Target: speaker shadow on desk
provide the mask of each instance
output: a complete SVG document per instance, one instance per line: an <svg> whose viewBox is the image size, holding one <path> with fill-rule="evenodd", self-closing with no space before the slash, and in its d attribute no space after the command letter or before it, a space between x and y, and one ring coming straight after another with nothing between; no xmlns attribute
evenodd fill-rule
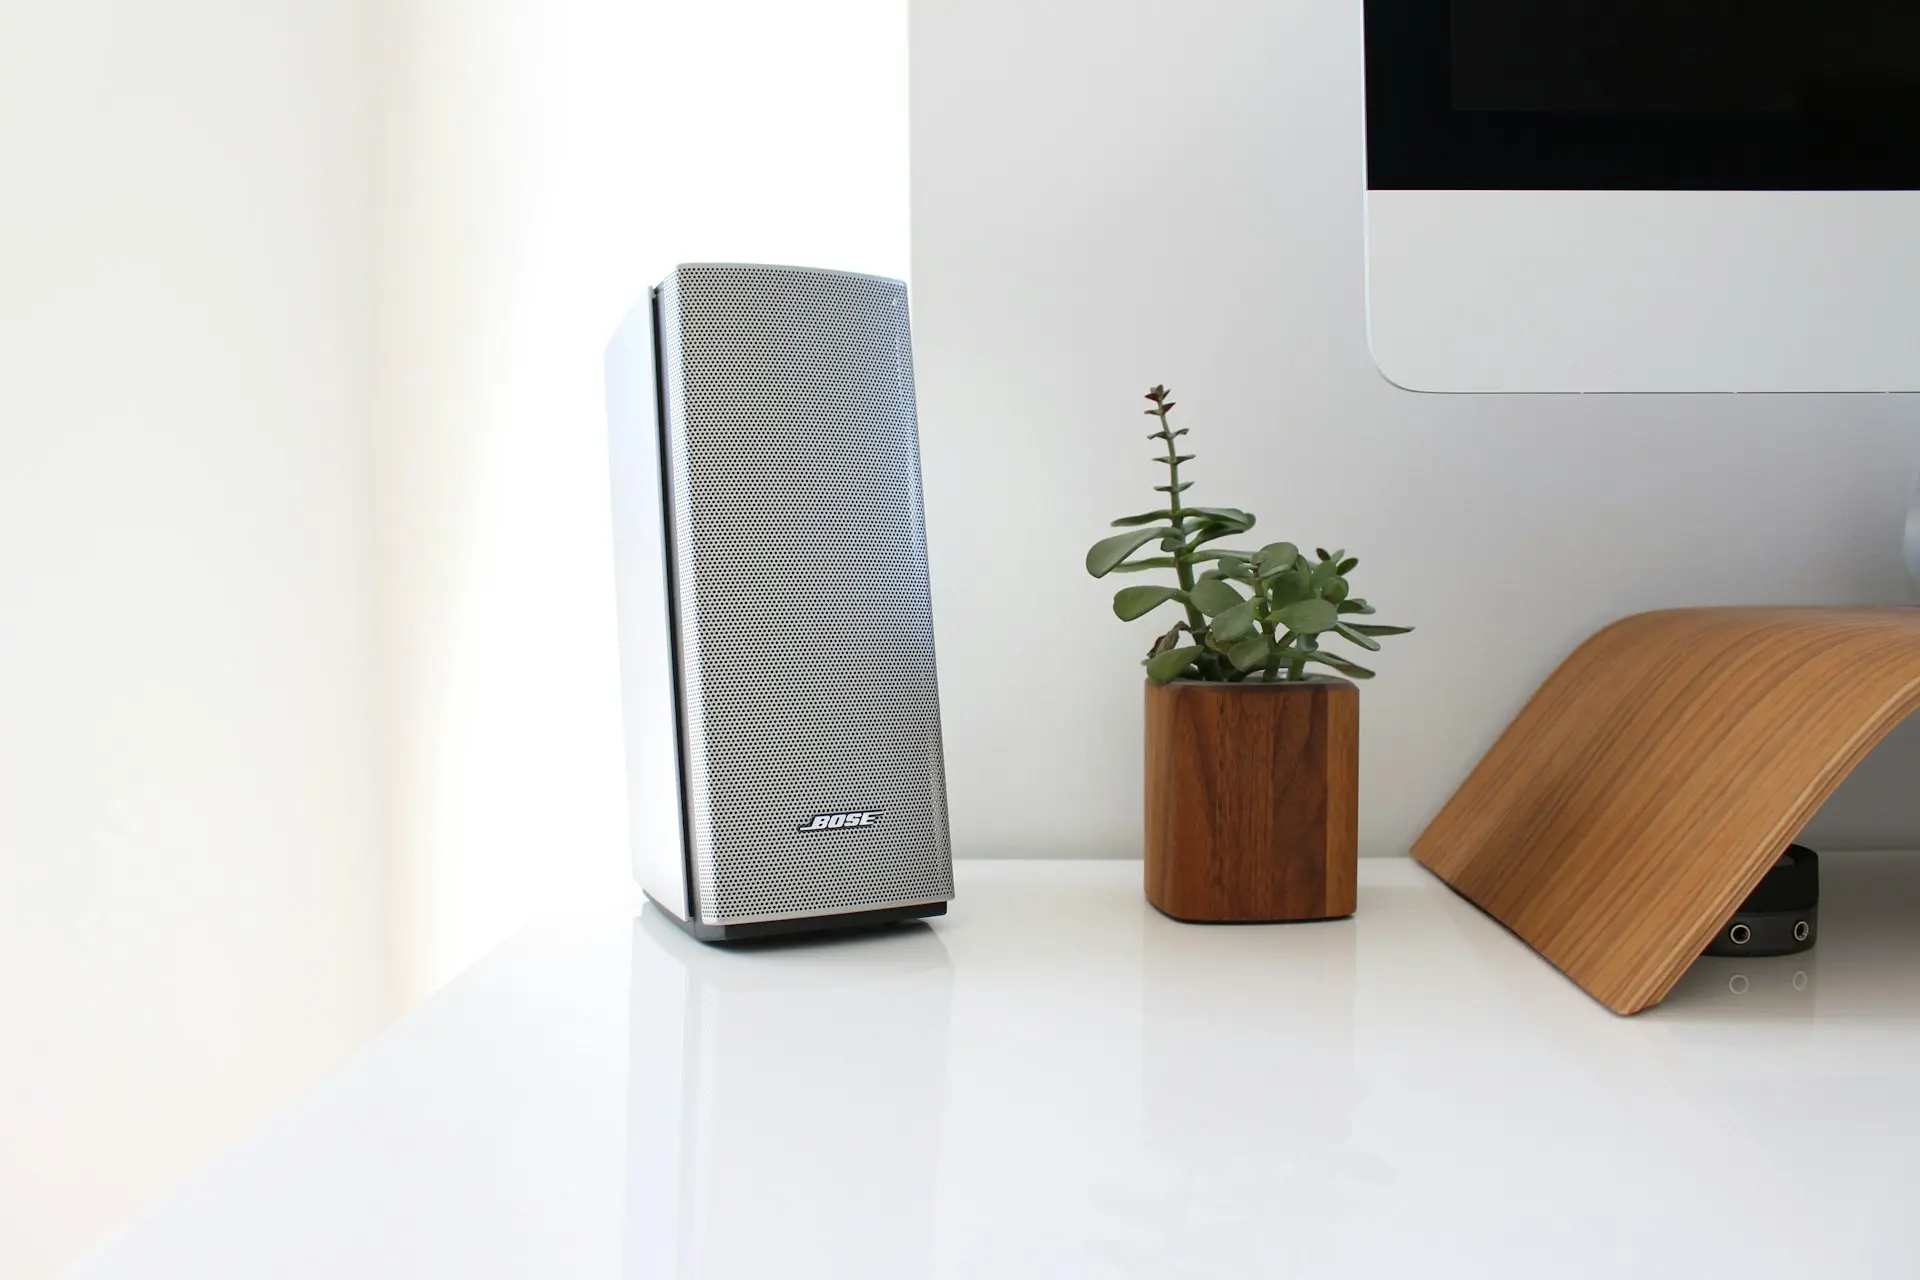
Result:
<svg viewBox="0 0 1920 1280"><path fill-rule="evenodd" d="M922 923L713 946L692 940L650 904L634 924L631 966L627 1191L624 1273L627 1279L784 1274L791 1258L845 1258L844 1276L924 1275L930 1267L953 983L950 957L936 932Z"/></svg>

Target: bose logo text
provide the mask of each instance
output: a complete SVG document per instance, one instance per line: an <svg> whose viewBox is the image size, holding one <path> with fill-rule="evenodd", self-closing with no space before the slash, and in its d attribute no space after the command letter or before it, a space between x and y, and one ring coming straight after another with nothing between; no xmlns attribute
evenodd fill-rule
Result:
<svg viewBox="0 0 1920 1280"><path fill-rule="evenodd" d="M879 817L878 812L854 812L817 815L801 823L798 830L802 832L816 832L869 826Z"/></svg>

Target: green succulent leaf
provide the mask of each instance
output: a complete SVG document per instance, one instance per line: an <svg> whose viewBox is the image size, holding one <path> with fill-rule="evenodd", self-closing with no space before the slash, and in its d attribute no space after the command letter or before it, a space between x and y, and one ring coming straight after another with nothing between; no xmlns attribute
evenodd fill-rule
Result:
<svg viewBox="0 0 1920 1280"><path fill-rule="evenodd" d="M1330 560L1324 560L1311 569L1310 582L1316 593L1338 576L1336 563Z"/></svg>
<svg viewBox="0 0 1920 1280"><path fill-rule="evenodd" d="M1331 582L1327 583L1320 593L1323 598L1338 603L1346 599L1351 588L1344 577L1335 577Z"/></svg>
<svg viewBox="0 0 1920 1280"><path fill-rule="evenodd" d="M1333 559L1324 548L1316 547L1315 550L1317 556L1320 561L1327 561Z"/></svg>
<svg viewBox="0 0 1920 1280"><path fill-rule="evenodd" d="M1301 599L1276 611L1273 615L1282 626L1302 636L1314 636L1334 628L1337 622L1336 606L1332 602L1315 598Z"/></svg>
<svg viewBox="0 0 1920 1280"><path fill-rule="evenodd" d="M1210 630L1224 640L1235 641L1253 630L1255 601L1247 600L1220 613L1212 619Z"/></svg>
<svg viewBox="0 0 1920 1280"><path fill-rule="evenodd" d="M1167 509L1119 518L1111 522L1114 527L1128 527L1144 525L1160 521L1170 521L1173 513Z"/></svg>
<svg viewBox="0 0 1920 1280"><path fill-rule="evenodd" d="M1170 556L1153 556L1124 562L1114 567L1113 572L1120 573L1132 573L1156 569L1177 568L1176 561Z"/></svg>
<svg viewBox="0 0 1920 1280"><path fill-rule="evenodd" d="M1256 566L1263 577L1270 577L1290 569L1298 557L1298 548L1290 542L1276 542L1263 547L1254 557Z"/></svg>
<svg viewBox="0 0 1920 1280"><path fill-rule="evenodd" d="M1343 577L1348 575L1360 564L1357 558L1349 557L1338 562L1337 571Z"/></svg>
<svg viewBox="0 0 1920 1280"><path fill-rule="evenodd" d="M1272 606L1278 610L1308 599L1311 593L1306 581L1306 574L1298 568L1284 572L1272 579L1267 588Z"/></svg>
<svg viewBox="0 0 1920 1280"><path fill-rule="evenodd" d="M1206 579L1196 583L1191 595L1191 601L1205 616L1212 617L1240 605L1244 598L1239 592L1219 579Z"/></svg>
<svg viewBox="0 0 1920 1280"><path fill-rule="evenodd" d="M1186 513L1200 518L1208 523L1226 526L1237 532L1243 532L1253 527L1257 519L1250 513L1235 508L1187 507Z"/></svg>
<svg viewBox="0 0 1920 1280"><path fill-rule="evenodd" d="M1344 638L1361 647L1370 651L1379 651L1381 647L1379 642L1354 628L1342 623L1336 623L1334 630Z"/></svg>
<svg viewBox="0 0 1920 1280"><path fill-rule="evenodd" d="M1358 679L1369 679L1374 677L1375 672L1354 662L1323 651L1318 651L1305 655L1305 661L1324 664L1348 676Z"/></svg>
<svg viewBox="0 0 1920 1280"><path fill-rule="evenodd" d="M1203 652L1198 646L1185 646L1164 651L1146 661L1146 675L1155 683L1164 684L1178 677Z"/></svg>
<svg viewBox="0 0 1920 1280"><path fill-rule="evenodd" d="M1364 599L1355 597L1341 602L1337 605L1339 614L1344 615L1371 615L1377 611Z"/></svg>
<svg viewBox="0 0 1920 1280"><path fill-rule="evenodd" d="M1096 578L1104 577L1141 546L1164 536L1165 530L1158 528L1132 530L1103 539L1088 550L1085 562L1087 571Z"/></svg>
<svg viewBox="0 0 1920 1280"><path fill-rule="evenodd" d="M1157 491L1168 493L1176 493L1183 492L1192 487L1192 482L1182 482L1176 485L1157 485L1152 487Z"/></svg>
<svg viewBox="0 0 1920 1280"><path fill-rule="evenodd" d="M1233 645L1227 657L1238 671L1248 672L1266 665L1270 652L1269 643L1265 637L1255 634L1244 639Z"/></svg>
<svg viewBox="0 0 1920 1280"><path fill-rule="evenodd" d="M1130 621L1143 616L1169 600L1185 600L1185 594L1177 588L1161 586L1130 586L1117 591L1113 601L1114 613L1122 620Z"/></svg>
<svg viewBox="0 0 1920 1280"><path fill-rule="evenodd" d="M1190 544L1195 549L1208 543L1235 536L1241 531L1227 525L1200 525Z"/></svg>
<svg viewBox="0 0 1920 1280"><path fill-rule="evenodd" d="M1355 631L1367 636L1379 637L1384 636L1393 636L1411 633L1415 628L1377 624L1342 624L1344 630L1348 626Z"/></svg>

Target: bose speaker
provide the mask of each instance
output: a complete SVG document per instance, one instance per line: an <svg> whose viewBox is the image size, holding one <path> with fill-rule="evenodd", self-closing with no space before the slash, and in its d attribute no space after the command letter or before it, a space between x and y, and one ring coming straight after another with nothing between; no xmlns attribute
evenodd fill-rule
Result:
<svg viewBox="0 0 1920 1280"><path fill-rule="evenodd" d="M623 321L607 352L611 472L624 718L634 874L650 899L697 938L714 941L944 914L953 893L906 285L867 275L769 265L682 264Z"/></svg>

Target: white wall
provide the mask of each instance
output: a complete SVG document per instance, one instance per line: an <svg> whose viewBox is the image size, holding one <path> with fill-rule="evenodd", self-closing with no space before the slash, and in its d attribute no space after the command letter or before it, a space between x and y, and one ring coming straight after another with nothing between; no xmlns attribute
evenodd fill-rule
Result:
<svg viewBox="0 0 1920 1280"><path fill-rule="evenodd" d="M1723 602L1904 602L1900 527L1920 442L1914 403L1890 397L1422 397L1394 390L1370 366L1363 317L1360 5L1310 0L1057 0L914 1L911 8L915 320L931 550L957 853L1132 856L1140 846L1140 657L1151 624L1119 624L1107 610L1113 584L1088 580L1080 556L1114 516L1147 508L1156 482L1139 393L1158 380L1173 386L1196 453L1194 499L1256 510L1265 536L1348 548L1363 561L1356 580L1388 621L1420 627L1380 656L1381 678L1364 689L1362 852L1401 854L1531 691L1582 636L1615 616L1655 606ZM1913 844L1920 834L1910 783L1920 743L1911 726L1875 755L1815 824L1828 844Z"/></svg>
<svg viewBox="0 0 1920 1280"><path fill-rule="evenodd" d="M389 813L400 996L416 999L528 921L631 896L617 691L601 352L619 317L677 261L785 261L904 274L908 258L905 0L843 0L800 6L781 0L390 0L383 35L380 218L380 511Z"/></svg>
<svg viewBox="0 0 1920 1280"><path fill-rule="evenodd" d="M292 0L64 0L0 5L0 1011L0 1275L41 1275L241 1136L377 1025L383 1010L375 809L369 471L365 6Z"/></svg>

